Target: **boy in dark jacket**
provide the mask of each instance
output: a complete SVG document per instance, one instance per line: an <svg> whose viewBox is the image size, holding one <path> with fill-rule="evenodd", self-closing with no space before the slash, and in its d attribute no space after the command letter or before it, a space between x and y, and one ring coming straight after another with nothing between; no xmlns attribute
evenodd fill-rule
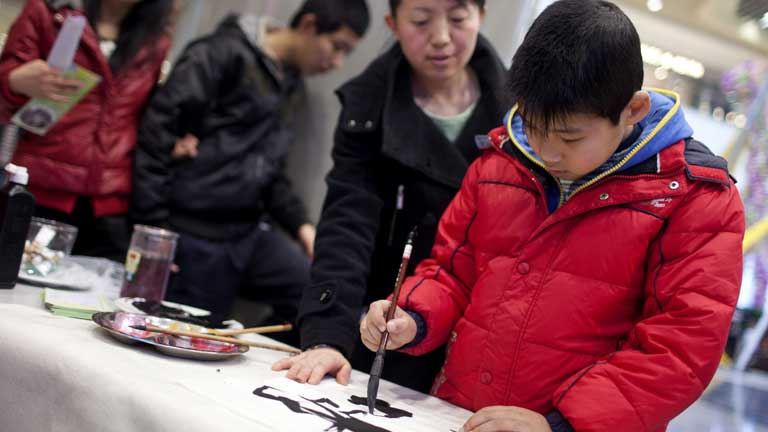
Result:
<svg viewBox="0 0 768 432"><path fill-rule="evenodd" d="M180 272L168 293L168 299L211 310L217 316L227 316L238 292L243 289L271 304L280 318L293 322L302 289L308 285L308 268L314 240L314 229L283 171L286 156L295 136L293 119L302 104L303 76L324 73L339 67L370 24L365 0L307 0L294 16L290 27L279 27L273 20L251 16L228 16L214 33L191 43L182 54L165 85L153 97L142 122L134 170L133 216L136 220L153 225L167 226L181 234L176 256ZM298 240L306 255L269 226L274 221Z"/></svg>
<svg viewBox="0 0 768 432"><path fill-rule="evenodd" d="M395 320L384 322L389 300L374 302L360 327L363 342L374 351L385 329L390 331L389 348L420 356L448 342L447 360L432 389L434 395L476 412L463 426L463 431L659 431L701 395L718 367L741 282L744 215L741 200L724 161L694 139L681 110L679 97L673 92L642 90L643 70L639 38L630 20L612 3L593 0L562 0L551 5L536 19L513 60L508 86L516 104L508 114L505 126L491 132L485 153L470 167L460 191L442 217L431 258L422 262L403 287Z"/></svg>

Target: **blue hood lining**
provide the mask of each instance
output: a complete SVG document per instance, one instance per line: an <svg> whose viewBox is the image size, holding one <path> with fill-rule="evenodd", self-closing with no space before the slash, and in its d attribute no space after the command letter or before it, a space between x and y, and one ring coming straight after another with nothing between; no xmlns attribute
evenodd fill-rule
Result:
<svg viewBox="0 0 768 432"><path fill-rule="evenodd" d="M604 163L591 173L576 181L566 193L565 199L583 185L612 169L616 172L620 172L638 164L657 154L664 149L683 139L691 137L693 132L679 106L679 96L674 92L647 90L651 100L651 107L647 116L638 123L642 131L633 144L616 152ZM542 161L529 145L524 129L522 118L517 112L516 106L505 117L505 123L508 127L508 133L520 150L524 152L527 156L543 167Z"/></svg>

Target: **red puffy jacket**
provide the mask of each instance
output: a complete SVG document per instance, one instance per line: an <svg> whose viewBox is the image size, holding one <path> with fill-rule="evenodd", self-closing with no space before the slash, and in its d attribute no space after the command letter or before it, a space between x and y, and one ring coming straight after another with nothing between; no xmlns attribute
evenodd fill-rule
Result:
<svg viewBox="0 0 768 432"><path fill-rule="evenodd" d="M432 254L403 285L399 305L424 317L426 338L403 351L417 355L433 350L448 341L448 358L432 389L434 395L471 410L498 405L519 406L545 414L558 410L577 431L664 431L666 424L700 396L718 366L737 299L742 271L741 245L744 229L744 215L741 201L722 161L693 139L679 140L628 172L607 176L573 195L550 215L541 180L542 172L531 165L509 130L501 127L490 134L492 145L469 169L461 189L441 220Z"/></svg>
<svg viewBox="0 0 768 432"><path fill-rule="evenodd" d="M13 163L28 167L30 174L30 188L40 205L61 211L71 213L78 195L91 198L96 217L127 213L131 186L132 153L135 146L139 115L158 79L162 63L171 41L164 36L151 47L143 48L132 63L123 67L117 74L113 74L107 60L101 53L97 36L91 26L87 25L74 60L76 64L101 76L102 82L67 114L43 137L26 133L20 141ZM13 113L26 102L27 98L11 92L8 77L13 69L32 60L46 58L65 18L69 15L82 15L81 11L65 8L53 10L42 0L29 0L10 30L0 61L0 122L8 122Z"/></svg>

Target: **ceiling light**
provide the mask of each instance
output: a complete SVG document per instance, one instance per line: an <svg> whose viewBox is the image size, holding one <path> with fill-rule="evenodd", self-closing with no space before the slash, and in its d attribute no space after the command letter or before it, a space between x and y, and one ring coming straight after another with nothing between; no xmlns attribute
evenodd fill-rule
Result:
<svg viewBox="0 0 768 432"><path fill-rule="evenodd" d="M658 12L662 10L663 8L663 1L661 0L647 0L646 5L648 9L652 12Z"/></svg>
<svg viewBox="0 0 768 432"><path fill-rule="evenodd" d="M746 126L747 122L747 116L741 113L738 113L734 119L734 125L738 128L742 129Z"/></svg>
<svg viewBox="0 0 768 432"><path fill-rule="evenodd" d="M758 21L762 29L768 29L768 12L766 12Z"/></svg>
<svg viewBox="0 0 768 432"><path fill-rule="evenodd" d="M721 106L720 108L719 106L714 108L712 115L716 120L721 121L724 119L725 115L725 111Z"/></svg>
<svg viewBox="0 0 768 432"><path fill-rule="evenodd" d="M741 38L745 40L754 44L759 44L761 39L760 28L756 21L746 21L739 26L738 31Z"/></svg>
<svg viewBox="0 0 768 432"><path fill-rule="evenodd" d="M702 78L705 73L705 67L701 62L663 50L659 48L645 44L641 44L641 52L644 63L669 71L672 71L678 74L698 79ZM662 75L664 72L659 71L654 73Z"/></svg>

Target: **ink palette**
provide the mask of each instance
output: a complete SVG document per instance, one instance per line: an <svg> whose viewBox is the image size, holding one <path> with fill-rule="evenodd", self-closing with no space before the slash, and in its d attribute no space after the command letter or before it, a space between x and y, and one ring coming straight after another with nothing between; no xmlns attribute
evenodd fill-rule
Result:
<svg viewBox="0 0 768 432"><path fill-rule="evenodd" d="M212 316L210 311L164 300L160 302L145 299L138 297L121 297L114 301L116 309L120 311L138 314L143 314L175 320L209 328L233 330L243 328L241 323L234 320L223 321L218 317Z"/></svg>
<svg viewBox="0 0 768 432"><path fill-rule="evenodd" d="M147 344L153 346L162 353L173 356L199 360L222 360L245 353L249 350L249 346L216 341L194 337L179 336L157 333L136 329L131 326L150 325L166 329L199 332L205 331L204 327L175 320L148 315L119 312L102 312L93 315L92 320L118 341L128 344Z"/></svg>

